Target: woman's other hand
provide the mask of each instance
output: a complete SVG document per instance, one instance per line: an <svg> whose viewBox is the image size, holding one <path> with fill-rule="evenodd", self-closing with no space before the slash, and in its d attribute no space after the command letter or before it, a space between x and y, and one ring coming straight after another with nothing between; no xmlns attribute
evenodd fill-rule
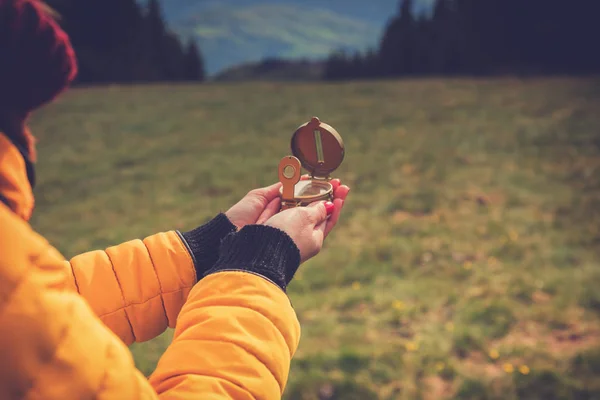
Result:
<svg viewBox="0 0 600 400"><path fill-rule="evenodd" d="M261 224L280 211L281 203L279 191L282 185L280 181L267 187L252 190L246 194L246 196L228 210L225 214L234 225L239 229L247 225L257 224Z"/></svg>
<svg viewBox="0 0 600 400"><path fill-rule="evenodd" d="M228 210L225 214L232 223L236 226L238 230L247 225L256 224L263 224L269 219L280 211L281 205L280 190L282 183L278 182L269 186L252 190L246 194L246 196ZM332 179L331 183L333 187L335 209L325 229L325 238L338 220L343 203L350 189L341 183L340 179ZM304 180L309 179L309 175L305 175L300 179Z"/></svg>

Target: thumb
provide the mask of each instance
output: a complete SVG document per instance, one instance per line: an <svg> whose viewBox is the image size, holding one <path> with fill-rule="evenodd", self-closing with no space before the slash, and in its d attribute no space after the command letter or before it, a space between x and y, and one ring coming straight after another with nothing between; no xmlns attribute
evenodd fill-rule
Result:
<svg viewBox="0 0 600 400"><path fill-rule="evenodd" d="M328 215L330 215L333 210L333 204L330 202L316 202L311 204L306 208L308 212L308 219L311 224L316 228L323 224L327 219Z"/></svg>
<svg viewBox="0 0 600 400"><path fill-rule="evenodd" d="M279 195L279 190L282 185L281 182L277 182L269 186L256 189L252 190L250 194L258 198L263 202L265 206Z"/></svg>
<svg viewBox="0 0 600 400"><path fill-rule="evenodd" d="M263 224L270 218L279 212L281 204L280 198L276 197L272 200L271 200L257 220L256 224Z"/></svg>

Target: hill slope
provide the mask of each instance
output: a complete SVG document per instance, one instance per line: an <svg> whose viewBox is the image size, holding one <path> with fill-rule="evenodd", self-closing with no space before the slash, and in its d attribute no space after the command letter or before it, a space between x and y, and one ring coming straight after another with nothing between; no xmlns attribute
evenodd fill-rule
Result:
<svg viewBox="0 0 600 400"><path fill-rule="evenodd" d="M285 81L289 82L294 81L319 81L323 79L324 73L326 67L324 62L320 61L286 60L266 59L260 62L242 64L223 70L213 77L213 81L225 82L238 81Z"/></svg>

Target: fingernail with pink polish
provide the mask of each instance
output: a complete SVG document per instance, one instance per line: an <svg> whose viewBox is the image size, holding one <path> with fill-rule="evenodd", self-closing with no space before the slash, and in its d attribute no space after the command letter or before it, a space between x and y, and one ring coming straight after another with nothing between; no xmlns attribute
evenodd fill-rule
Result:
<svg viewBox="0 0 600 400"><path fill-rule="evenodd" d="M334 210L334 204L331 202L326 202L325 205L326 211L328 215L332 214L332 213Z"/></svg>

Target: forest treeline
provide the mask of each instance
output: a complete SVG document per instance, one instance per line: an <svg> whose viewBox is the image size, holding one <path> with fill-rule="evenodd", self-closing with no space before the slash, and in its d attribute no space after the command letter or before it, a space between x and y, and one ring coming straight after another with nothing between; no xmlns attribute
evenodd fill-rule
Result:
<svg viewBox="0 0 600 400"><path fill-rule="evenodd" d="M323 78L327 80L343 80L394 77L517 74L583 74L600 72L600 0L436 0L433 10L425 15L414 15L414 0L400 0L397 12L384 29L378 47L362 53L334 52L325 62ZM167 26L158 0L148 0L141 4L135 0L46 0L58 13L60 23L69 34L76 50L80 68L78 83L201 81L205 79L204 62L201 52L193 38L189 38L184 42Z"/></svg>
<svg viewBox="0 0 600 400"><path fill-rule="evenodd" d="M379 47L365 53L351 54L341 51L334 52L326 62L325 79L333 80L412 76L492 75L501 74L584 74L600 72L600 0L436 0L432 14L414 15L413 0L402 0L398 12L389 22L382 35Z"/></svg>
<svg viewBox="0 0 600 400"><path fill-rule="evenodd" d="M142 5L135 0L45 0L57 13L59 22L69 35L77 55L79 66L78 83L146 82L201 81L205 78L204 65L201 52L192 37L185 42L168 28L158 0L150 0Z"/></svg>

